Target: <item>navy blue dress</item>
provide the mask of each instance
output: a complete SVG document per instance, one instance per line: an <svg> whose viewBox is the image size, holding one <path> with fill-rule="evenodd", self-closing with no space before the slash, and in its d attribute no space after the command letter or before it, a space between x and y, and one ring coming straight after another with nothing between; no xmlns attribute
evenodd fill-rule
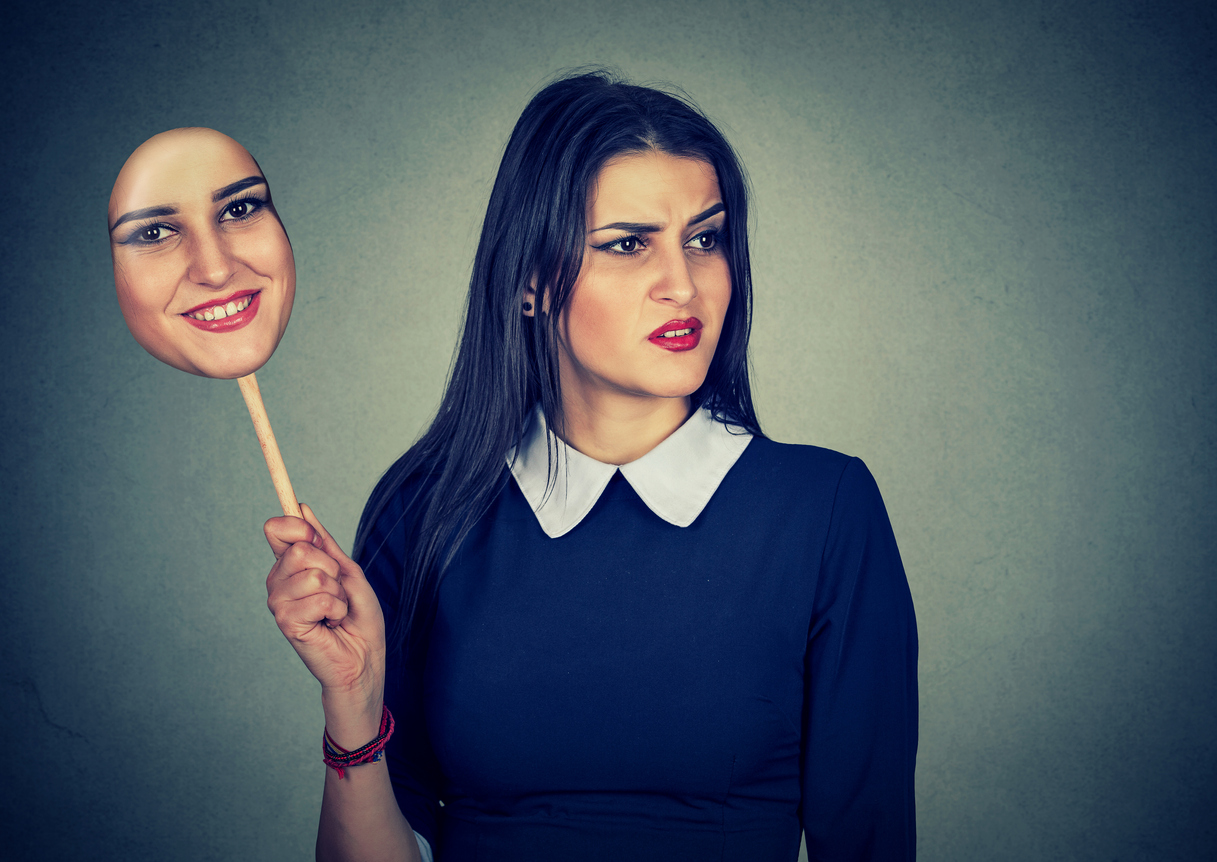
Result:
<svg viewBox="0 0 1217 862"><path fill-rule="evenodd" d="M784 445L758 437L743 452L696 521L682 529L656 517L618 473L583 522L561 538L548 538L508 472L496 502L463 544L442 584L427 648L389 666L385 698L398 723L386 755L398 804L412 827L431 842L437 862L581 860L795 860L804 829L811 860L904 860L915 854L913 778L917 739L916 634L912 602L891 527L876 484L862 461L817 447ZM375 555L361 560L392 628L404 553L399 524L404 492L384 511L366 545Z"/></svg>

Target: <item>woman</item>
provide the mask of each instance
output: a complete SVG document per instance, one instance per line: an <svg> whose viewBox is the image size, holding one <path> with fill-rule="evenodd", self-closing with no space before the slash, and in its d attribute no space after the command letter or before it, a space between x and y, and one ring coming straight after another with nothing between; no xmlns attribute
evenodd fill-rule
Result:
<svg viewBox="0 0 1217 862"><path fill-rule="evenodd" d="M762 437L750 400L746 359L750 298L745 181L728 143L695 108L670 95L592 74L556 81L533 98L512 134L493 190L471 279L466 325L451 380L432 427L383 477L363 514L351 562L315 519L272 518L265 531L278 559L268 578L269 604L282 630L322 685L330 759L386 736L385 703L397 721L384 760L327 772L318 845L319 858L444 859L796 859L802 828L812 859L905 859L914 855L912 778L916 743L916 639L911 600L886 513L874 482L860 461L815 447L779 445Z"/></svg>

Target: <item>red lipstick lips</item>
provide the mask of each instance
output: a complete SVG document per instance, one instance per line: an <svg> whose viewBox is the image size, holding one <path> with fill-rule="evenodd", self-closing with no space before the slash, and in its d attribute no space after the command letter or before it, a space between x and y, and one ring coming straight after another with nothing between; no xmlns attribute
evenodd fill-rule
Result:
<svg viewBox="0 0 1217 862"><path fill-rule="evenodd" d="M677 319L671 320L655 330L648 338L651 343L664 349L675 352L687 351L697 347L701 337L702 324L696 317L681 320Z"/></svg>
<svg viewBox="0 0 1217 862"><path fill-rule="evenodd" d="M225 298L203 303L181 314L188 323L204 331L216 333L226 333L240 329L249 324L257 316L261 290L243 290ZM221 318L210 320L198 320L191 315L235 302L239 304L242 299L252 294L252 298L244 309Z"/></svg>

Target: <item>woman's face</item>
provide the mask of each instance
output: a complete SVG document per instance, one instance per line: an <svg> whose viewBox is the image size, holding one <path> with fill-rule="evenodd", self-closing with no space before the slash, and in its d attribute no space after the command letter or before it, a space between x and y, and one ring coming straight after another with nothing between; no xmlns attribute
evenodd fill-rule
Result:
<svg viewBox="0 0 1217 862"><path fill-rule="evenodd" d="M726 215L714 169L705 162L649 151L610 160L589 192L587 211L587 244L581 271L559 322L561 383L564 403L573 398L593 409L605 399L683 399L687 410L687 397L703 383L723 327L733 288L724 246Z"/></svg>
<svg viewBox="0 0 1217 862"><path fill-rule="evenodd" d="M206 377L233 378L250 374L269 360L288 323L294 297L295 271L291 246L271 202L268 186L253 158L233 139L209 129L177 129L147 140L128 160L115 183L109 206L110 238L117 295L125 320L136 339L151 355L179 369Z"/></svg>

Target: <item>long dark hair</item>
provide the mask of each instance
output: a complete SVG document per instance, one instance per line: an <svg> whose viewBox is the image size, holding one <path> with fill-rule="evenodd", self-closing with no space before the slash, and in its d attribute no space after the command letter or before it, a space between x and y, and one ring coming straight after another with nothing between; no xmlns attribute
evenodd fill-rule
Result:
<svg viewBox="0 0 1217 862"><path fill-rule="evenodd" d="M581 268L586 239L585 212L588 189L608 159L650 150L702 160L714 167L727 216L724 240L733 291L724 326L705 381L691 397L692 404L711 409L716 417L760 435L751 397L746 356L752 306L747 233L747 182L731 146L710 121L687 98L623 82L605 71L561 77L542 89L525 108L507 144L489 202L472 271L463 333L444 398L429 429L383 476L366 504L357 532L353 556L366 565L379 549L368 546L369 537L386 504L408 483L417 490L398 527L406 531L406 553L392 644L412 645L425 629L438 585L456 549L501 489L507 452L519 442L532 408L539 402L550 426L560 435L562 417L558 357L558 322ZM537 316L522 315L523 293L535 283Z"/></svg>

